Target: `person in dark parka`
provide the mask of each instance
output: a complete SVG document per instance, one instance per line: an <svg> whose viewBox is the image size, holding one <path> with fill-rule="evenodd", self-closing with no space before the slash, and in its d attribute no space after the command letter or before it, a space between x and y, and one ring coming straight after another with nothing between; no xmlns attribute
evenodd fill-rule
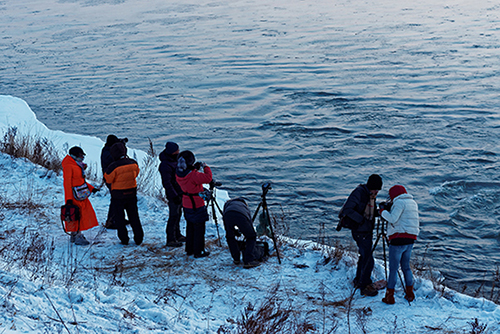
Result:
<svg viewBox="0 0 500 334"><path fill-rule="evenodd" d="M226 231L226 238L233 261L236 265L240 263L240 250L237 242L235 238L235 226L245 237L245 249L243 255L244 268L251 268L259 265L261 263L256 260L255 253L256 237L257 235L252 223L252 217L247 204L242 198L236 198L230 200L225 203L223 213L224 226Z"/></svg>
<svg viewBox="0 0 500 334"><path fill-rule="evenodd" d="M362 295L372 296L376 296L378 292L372 285L371 274L374 267L374 260L372 252L373 236L373 232L375 224L375 219L378 214L376 206L376 197L379 191L382 187L382 178L376 174L372 174L369 178L366 184L360 184L352 192L344 204L338 217L346 216L355 222L356 226L352 230L352 236L358 246L359 256L356 274L354 281L355 286L359 288Z"/></svg>
<svg viewBox="0 0 500 334"><path fill-rule="evenodd" d="M169 212L169 216L166 227L166 245L170 247L181 247L183 242L185 241L185 237L180 233L180 223L182 212L182 198L183 192L176 179L176 171L179 148L178 144L171 142L167 142L164 150L160 153L159 158L161 162L159 166L159 170L162 180L168 202Z"/></svg>
<svg viewBox="0 0 500 334"><path fill-rule="evenodd" d="M100 157L103 177L106 171L106 170L110 164L114 162L114 160L111 154L110 149L112 145L120 141L117 136L112 134L107 136L106 143L101 151L101 155ZM107 219L104 227L108 229L116 229L115 222L114 224L113 210L111 202L110 202ZM108 189L111 190L111 185L104 180L105 183Z"/></svg>

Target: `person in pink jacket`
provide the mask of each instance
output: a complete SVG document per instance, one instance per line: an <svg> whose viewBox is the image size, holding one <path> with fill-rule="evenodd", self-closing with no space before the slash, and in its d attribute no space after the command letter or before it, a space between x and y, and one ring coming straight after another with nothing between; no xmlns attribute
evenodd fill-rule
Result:
<svg viewBox="0 0 500 334"><path fill-rule="evenodd" d="M186 221L186 239L185 250L188 255L194 255L195 258L200 258L208 256L209 252L205 250L205 243L204 239L205 231L205 223L209 219L206 204L199 194L204 191L203 184L209 184L212 180L212 172L209 166L204 163L195 163L195 155L190 151L184 151L179 154L176 171L176 179L183 192L182 204Z"/></svg>

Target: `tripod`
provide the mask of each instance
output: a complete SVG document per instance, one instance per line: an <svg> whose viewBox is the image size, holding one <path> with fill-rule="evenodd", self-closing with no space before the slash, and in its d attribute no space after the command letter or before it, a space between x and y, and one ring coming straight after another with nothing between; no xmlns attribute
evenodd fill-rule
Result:
<svg viewBox="0 0 500 334"><path fill-rule="evenodd" d="M389 244L385 226L388 222L386 220L378 216L377 220L377 224L376 229L377 233L375 242L373 245L372 250L372 254L381 238L382 240L383 251L383 255L385 274L385 278L387 282L387 261L386 250L386 246L388 247Z"/></svg>
<svg viewBox="0 0 500 334"><path fill-rule="evenodd" d="M209 185L209 197L207 201L207 206L211 207L212 214L212 218L215 223L217 231L218 243L220 247L222 246L219 231L218 220L215 209L216 206L221 215L223 214L223 213L216 200L216 188L214 187L220 186L223 184L212 180Z"/></svg>
<svg viewBox="0 0 500 334"><path fill-rule="evenodd" d="M270 183L266 183L262 185L262 190L261 201L258 206L252 218L252 222L256 220L255 219L258 213L260 208L262 208L262 212L266 221L266 223L270 230L274 246L275 247L278 260L279 264L281 264L280 254L278 249L276 240L272 225L270 219L269 212L267 204L266 196L269 190L272 189Z"/></svg>
<svg viewBox="0 0 500 334"><path fill-rule="evenodd" d="M389 242L386 231L387 220L381 217L377 217L377 237L372 249L372 253L373 253L380 239L382 239L383 251L383 255L386 283L388 279L387 268L386 246L389 247ZM402 278L401 274L398 269L398 271L397 272L402 285L405 290L406 290L405 284Z"/></svg>

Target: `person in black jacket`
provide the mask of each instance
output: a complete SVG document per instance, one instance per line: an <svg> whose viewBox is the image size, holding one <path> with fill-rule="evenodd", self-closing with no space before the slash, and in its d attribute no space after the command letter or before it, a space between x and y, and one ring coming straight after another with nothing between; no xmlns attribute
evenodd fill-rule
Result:
<svg viewBox="0 0 500 334"><path fill-rule="evenodd" d="M101 152L100 158L103 177L106 170L110 164L114 162L114 160L111 154L110 149L112 145L120 141L115 135L111 134L112 135L108 135L106 142ZM113 210L111 202L110 202L107 219L104 227L108 229L116 229L116 226L114 222ZM108 189L111 190L111 185L105 181L105 183Z"/></svg>
<svg viewBox="0 0 500 334"><path fill-rule="evenodd" d="M169 208L169 216L166 228L166 245L169 247L181 247L186 239L180 232L180 221L182 213L182 197L183 193L181 188L177 182L176 177L177 158L179 153L179 145L173 142L167 142L164 150L160 153L159 158L161 162L159 167L159 171L161 175L163 186L165 190Z"/></svg>
<svg viewBox="0 0 500 334"><path fill-rule="evenodd" d="M352 236L358 246L359 256L357 267L356 276L354 280L354 285L360 289L362 295L372 296L376 296L378 292L372 285L371 275L374 265L374 260L372 252L373 236L373 232L375 224L375 219L378 214L376 206L376 197L379 191L382 187L382 178L376 174L372 174L369 178L366 184L360 184L352 192L342 207L339 217L345 216L353 221L355 226L352 229Z"/></svg>
<svg viewBox="0 0 500 334"><path fill-rule="evenodd" d="M231 255L235 264L240 264L240 250L237 242L235 238L236 228L245 236L245 248L243 255L244 268L249 269L261 264L256 260L255 251L256 239L257 235L252 223L252 217L249 209L245 201L241 198L236 198L227 201L224 206L223 214L223 218L226 234L226 238Z"/></svg>

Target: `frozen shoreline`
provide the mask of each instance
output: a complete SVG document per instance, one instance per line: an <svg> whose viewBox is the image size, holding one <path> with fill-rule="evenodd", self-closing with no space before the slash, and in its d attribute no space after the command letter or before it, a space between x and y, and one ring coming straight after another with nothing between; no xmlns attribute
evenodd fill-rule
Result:
<svg viewBox="0 0 500 334"><path fill-rule="evenodd" d="M446 288L441 292L436 291L431 281L417 277L415 284L417 300L410 305L404 300L400 285L396 289L396 305L391 306L381 303L382 292L375 298L361 297L357 291L348 310L347 303L352 291L351 281L355 273L355 257L349 253L336 260L333 249L312 242L282 238L282 265L278 264L275 256L259 267L249 270L233 265L224 240L222 248L215 244L216 232L214 224L208 221L206 239L212 255L204 259L194 259L185 255L182 249L165 249L165 227L168 209L164 203L153 197L140 194L139 211L145 231L144 245L138 246L121 246L114 232L97 227L86 233L92 245L88 247L74 247L61 229L58 210L63 201L62 176L47 176L43 168L0 153L0 187L4 205L1 212L0 245L0 294L4 311L0 317L0 326L7 333L33 332L130 333L215 333L223 326L229 330L234 328L248 304L257 309L270 299L281 302L284 309L294 310L291 320L312 322L317 333L323 333L334 327L338 333L352 332L387 333L396 330L408 333L424 333L435 327L442 331L467 331L475 319L487 326L487 333L499 331L500 307L484 298L473 298ZM103 143L99 139L50 131L38 121L24 101L10 97L0 96L0 127L17 126L56 140L55 145L82 145L87 154L87 161L97 161ZM101 224L107 213L109 194L102 191L90 198ZM374 278L383 278L384 270L381 261L377 261ZM28 203L40 205L31 211L25 206L6 205ZM221 223L219 229L224 239L224 231Z"/></svg>

